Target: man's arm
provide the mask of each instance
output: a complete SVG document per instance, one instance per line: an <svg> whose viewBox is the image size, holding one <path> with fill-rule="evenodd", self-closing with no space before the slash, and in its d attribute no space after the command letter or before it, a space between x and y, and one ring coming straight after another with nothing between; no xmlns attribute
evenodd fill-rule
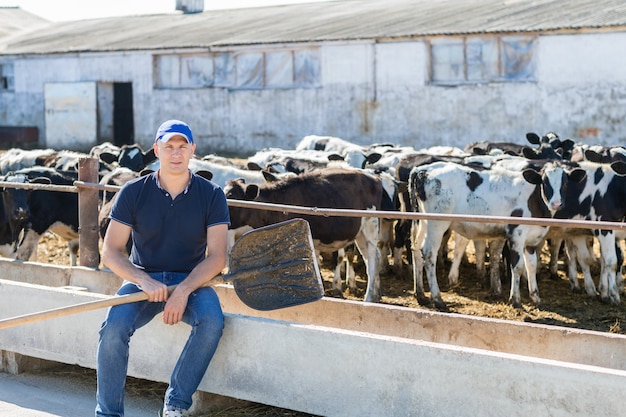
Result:
<svg viewBox="0 0 626 417"><path fill-rule="evenodd" d="M226 264L228 248L228 225L224 224L219 224L207 228L207 257L194 268L184 281L180 283L168 299L163 314L163 319L166 324L174 324L181 320L186 307L188 298L191 293L204 285L221 272Z"/></svg>
<svg viewBox="0 0 626 417"><path fill-rule="evenodd" d="M113 272L120 277L136 284L148 295L148 300L154 302L166 301L168 297L167 285L153 279L146 273L132 264L126 254L126 245L131 234L131 227L119 222L115 220L111 220L105 236L102 252L102 262L106 266Z"/></svg>

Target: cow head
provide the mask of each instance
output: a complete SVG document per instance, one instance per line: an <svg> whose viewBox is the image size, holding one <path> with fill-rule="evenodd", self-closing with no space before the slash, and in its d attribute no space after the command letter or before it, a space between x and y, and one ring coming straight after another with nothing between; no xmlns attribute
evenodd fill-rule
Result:
<svg viewBox="0 0 626 417"><path fill-rule="evenodd" d="M11 232L11 238L14 243L17 243L18 235L30 220L30 212L28 204L28 190L19 188L3 187L0 190L7 223ZM24 175L8 174L0 179L7 182L24 183L28 182L28 178Z"/></svg>
<svg viewBox="0 0 626 417"><path fill-rule="evenodd" d="M586 175L585 171L581 169L575 169L567 173L564 166L558 163L549 162L543 165L540 170L529 168L523 171L523 175L525 180L530 183L538 186L543 203L552 215L562 207L566 192L567 185L569 180L580 182ZM535 200L535 211L539 207Z"/></svg>
<svg viewBox="0 0 626 417"><path fill-rule="evenodd" d="M139 172L157 159L152 146L149 150L145 151L137 144L130 145L123 145L120 150L119 153L115 159L119 166L128 168L136 172ZM101 154L100 159L104 161L107 155ZM110 156L105 160L111 160Z"/></svg>
<svg viewBox="0 0 626 417"><path fill-rule="evenodd" d="M240 178L239 179L227 181L224 191L227 199L244 200L252 201L256 199L259 193L259 188L257 184L246 184L244 179Z"/></svg>

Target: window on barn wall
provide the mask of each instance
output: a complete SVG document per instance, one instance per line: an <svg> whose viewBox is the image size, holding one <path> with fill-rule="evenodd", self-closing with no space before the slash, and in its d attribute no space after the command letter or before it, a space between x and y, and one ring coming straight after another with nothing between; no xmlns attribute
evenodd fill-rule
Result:
<svg viewBox="0 0 626 417"><path fill-rule="evenodd" d="M456 85L470 83L535 81L535 60L536 38L520 36L510 37L492 37L488 38L474 37L447 39L432 39L431 44L431 79L433 84L448 85Z"/></svg>
<svg viewBox="0 0 626 417"><path fill-rule="evenodd" d="M235 52L236 80L235 88L249 89L301 87L306 88L315 87L320 84L320 63L318 51L313 49L291 50L280 50L250 53L251 52Z"/></svg>
<svg viewBox="0 0 626 417"><path fill-rule="evenodd" d="M215 81L215 87L231 87L235 85L235 80L236 76L235 71L235 62L231 53L218 53L214 55Z"/></svg>
<svg viewBox="0 0 626 417"><path fill-rule="evenodd" d="M263 76L264 56L262 52L247 53L237 53L235 57L236 75L236 80L235 87L240 88L261 88L264 84Z"/></svg>
<svg viewBox="0 0 626 417"><path fill-rule="evenodd" d="M13 64L9 63L0 64L0 91L14 91L14 79Z"/></svg>
<svg viewBox="0 0 626 417"><path fill-rule="evenodd" d="M265 55L265 85L268 87L288 87L293 85L294 79L293 56L292 51L279 51L275 52L267 52Z"/></svg>
<svg viewBox="0 0 626 417"><path fill-rule="evenodd" d="M204 87L213 85L214 81L214 76L213 59L209 56L181 56L180 75L180 84L184 87Z"/></svg>
<svg viewBox="0 0 626 417"><path fill-rule="evenodd" d="M214 81L214 73L213 60L211 56L207 54L190 54L184 55L172 54L160 55L155 57L155 82L157 87L162 88L189 88L208 87L213 85Z"/></svg>
<svg viewBox="0 0 626 417"><path fill-rule="evenodd" d="M306 49L304 50L298 50L294 51L294 85L301 87L314 87L319 85L321 71L319 55L317 50L310 50Z"/></svg>
<svg viewBox="0 0 626 417"><path fill-rule="evenodd" d="M536 56L535 52L536 46L536 41L534 38L522 37L503 37L500 44L501 52L501 57L503 68L503 77L508 80L521 81L535 81Z"/></svg>
<svg viewBox="0 0 626 417"><path fill-rule="evenodd" d="M319 54L317 49L286 49L263 51L243 51L217 52L213 54L189 54L185 55L171 54L156 56L154 60L155 88L197 88L216 87L234 89L295 88L310 88L319 86L321 75Z"/></svg>

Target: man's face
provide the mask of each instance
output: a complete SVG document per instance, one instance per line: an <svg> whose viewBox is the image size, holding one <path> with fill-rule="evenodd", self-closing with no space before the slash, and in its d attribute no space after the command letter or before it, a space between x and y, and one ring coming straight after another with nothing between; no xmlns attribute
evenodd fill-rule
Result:
<svg viewBox="0 0 626 417"><path fill-rule="evenodd" d="M155 153L160 162L160 168L165 171L174 173L179 172L186 172L188 169L189 162L195 151L195 144L189 144L183 136L174 136L165 143L158 139L154 145L153 144Z"/></svg>

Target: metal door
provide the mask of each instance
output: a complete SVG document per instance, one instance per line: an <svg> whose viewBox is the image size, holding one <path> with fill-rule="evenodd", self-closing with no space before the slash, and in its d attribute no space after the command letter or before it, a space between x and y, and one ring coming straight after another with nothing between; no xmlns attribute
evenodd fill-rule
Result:
<svg viewBox="0 0 626 417"><path fill-rule="evenodd" d="M97 144L97 86L95 82L78 82L74 83L46 83L45 88L45 145L50 148L59 149L84 150Z"/></svg>

